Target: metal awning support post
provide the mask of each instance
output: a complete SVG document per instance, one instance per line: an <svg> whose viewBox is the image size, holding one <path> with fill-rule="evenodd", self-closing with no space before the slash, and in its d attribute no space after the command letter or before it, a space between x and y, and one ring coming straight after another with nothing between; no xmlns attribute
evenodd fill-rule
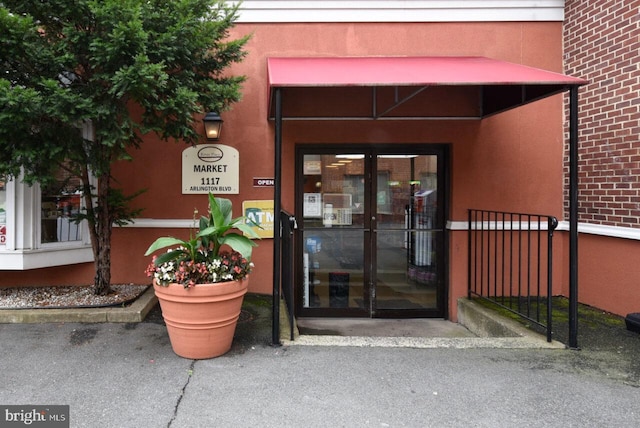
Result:
<svg viewBox="0 0 640 428"><path fill-rule="evenodd" d="M279 323L280 313L280 294L281 272L281 239L282 235L281 212L281 163L282 141L282 111L281 88L275 88L275 142L274 177L274 230L273 253L273 267L272 322L272 345L280 345L280 327Z"/></svg>
<svg viewBox="0 0 640 428"><path fill-rule="evenodd" d="M578 342L577 338L578 332L578 86L571 86L570 91L570 111L569 166L569 200L570 204L569 211L570 235L569 250L570 254L569 263L569 348L578 348Z"/></svg>

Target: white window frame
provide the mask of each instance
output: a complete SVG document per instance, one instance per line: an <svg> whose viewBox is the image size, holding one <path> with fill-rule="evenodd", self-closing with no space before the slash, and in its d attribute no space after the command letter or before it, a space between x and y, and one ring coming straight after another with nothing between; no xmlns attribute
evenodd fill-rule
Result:
<svg viewBox="0 0 640 428"><path fill-rule="evenodd" d="M50 243L41 243L41 193L39 185L29 186L17 180L11 180L6 183L7 198L6 203L6 244L0 246L0 270L24 270L89 262L93 262L93 253L90 242L87 222L83 221L80 225L81 231L81 240Z"/></svg>
<svg viewBox="0 0 640 428"><path fill-rule="evenodd" d="M49 243L41 243L42 228L41 191L39 183L30 186L19 180L9 180L5 183L6 195L6 243L0 246L0 270L25 270L82 263L94 261L88 226L86 221L81 222L80 227L81 240ZM92 138L93 131L90 121L81 128L85 138Z"/></svg>

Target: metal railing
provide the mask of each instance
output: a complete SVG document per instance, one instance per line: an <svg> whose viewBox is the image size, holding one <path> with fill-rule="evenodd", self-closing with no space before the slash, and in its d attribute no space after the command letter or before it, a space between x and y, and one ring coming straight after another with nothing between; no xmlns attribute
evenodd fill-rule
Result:
<svg viewBox="0 0 640 428"><path fill-rule="evenodd" d="M290 329L290 340L294 340L294 293L293 278L294 242L294 230L296 227L295 217L287 212L281 211L282 225L281 267L281 286L283 297L285 301L287 309L287 313Z"/></svg>
<svg viewBox="0 0 640 428"><path fill-rule="evenodd" d="M468 209L468 298L475 296L485 299L530 321L546 330L547 341L552 341L552 263L553 257L552 238L559 221L553 216Z"/></svg>

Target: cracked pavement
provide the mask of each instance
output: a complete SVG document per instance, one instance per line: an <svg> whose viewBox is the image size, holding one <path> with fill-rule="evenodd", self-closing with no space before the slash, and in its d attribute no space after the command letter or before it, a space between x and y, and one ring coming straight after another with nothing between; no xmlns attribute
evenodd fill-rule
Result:
<svg viewBox="0 0 640 428"><path fill-rule="evenodd" d="M550 349L421 349L364 347L270 346L269 305L260 305L249 321L240 324L231 352L216 359L196 361L181 358L172 353L165 327L151 316L147 322L136 324L1 324L0 404L70 404L70 427L283 427L372 427L503 427L523 426L532 427L582 426L637 427L640 420L640 385L636 366L621 366L616 359L602 359L601 351Z"/></svg>

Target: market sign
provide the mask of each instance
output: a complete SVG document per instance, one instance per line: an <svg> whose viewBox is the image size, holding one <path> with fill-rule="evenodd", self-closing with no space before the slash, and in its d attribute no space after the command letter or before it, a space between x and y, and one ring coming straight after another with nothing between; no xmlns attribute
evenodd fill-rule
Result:
<svg viewBox="0 0 640 428"><path fill-rule="evenodd" d="M206 144L190 147L184 150L182 156L182 194L239 194L239 151L232 147L220 144Z"/></svg>
<svg viewBox="0 0 640 428"><path fill-rule="evenodd" d="M275 219L274 212L274 200L250 200L243 202L243 213L247 220L247 224L251 226L258 236L262 238L274 238L274 223Z"/></svg>

